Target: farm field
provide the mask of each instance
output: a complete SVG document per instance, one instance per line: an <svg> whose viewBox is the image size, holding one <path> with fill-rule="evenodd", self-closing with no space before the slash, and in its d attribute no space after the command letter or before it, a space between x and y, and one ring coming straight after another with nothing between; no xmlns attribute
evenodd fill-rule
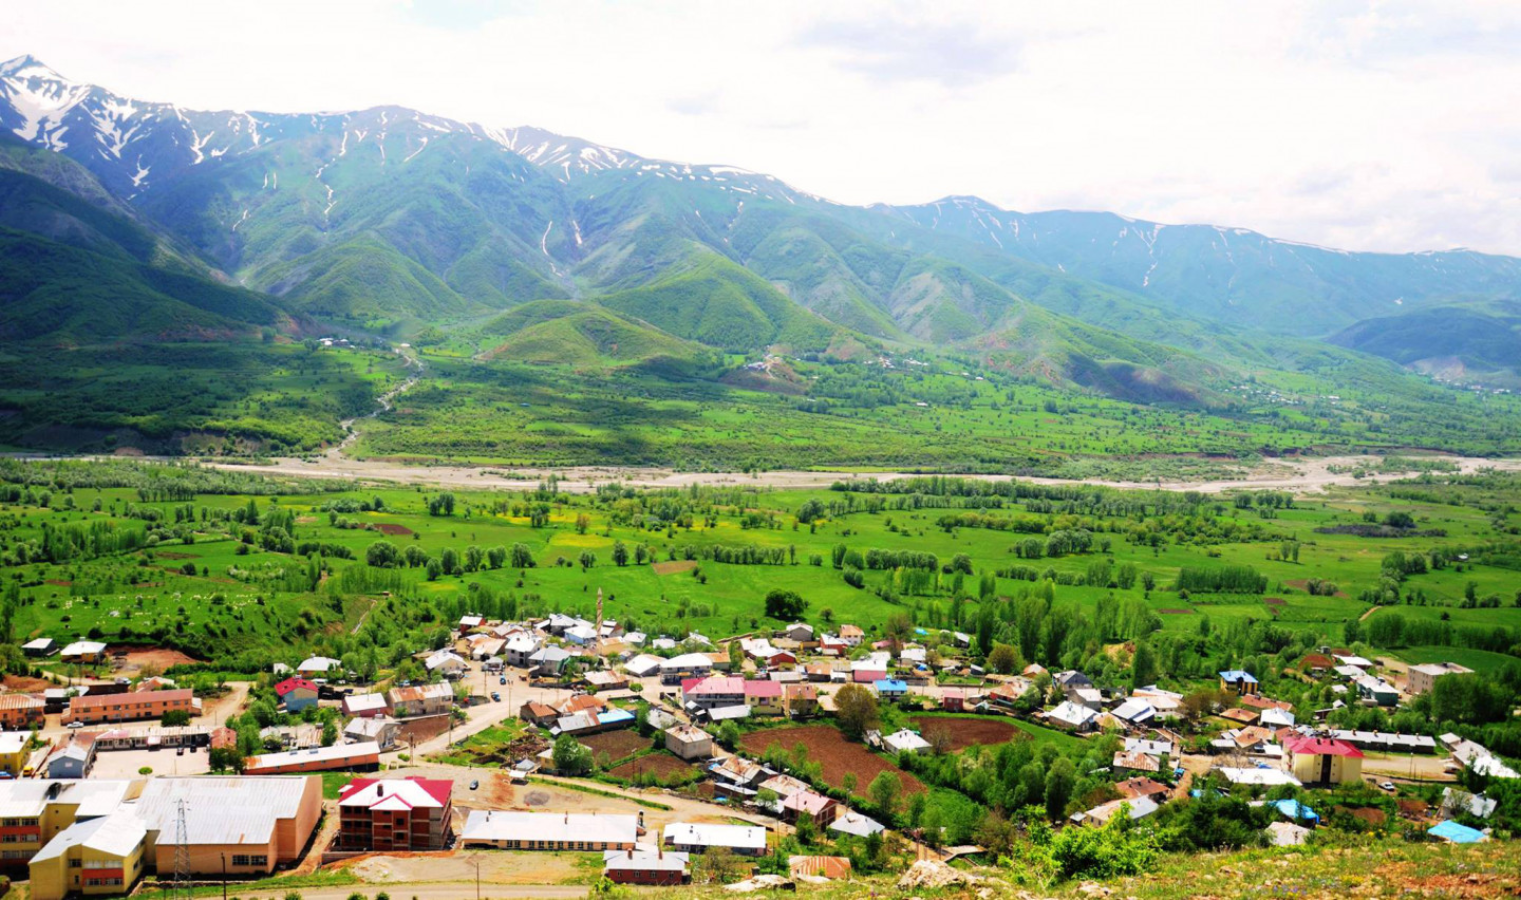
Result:
<svg viewBox="0 0 1521 900"><path fill-rule="evenodd" d="M804 597L810 620L880 629L898 615L922 625L967 627L993 597L1013 598L1036 588L1090 618L1113 603L1180 639L1210 628L1271 626L1324 641L1342 641L1349 622L1369 627L1386 617L1449 631L1473 628L1521 629L1513 515L1503 501L1521 494L1514 474L1478 475L1341 489L1285 506L1261 506L1265 493L1194 499L1182 494L1073 487L1035 490L1028 499L995 497L998 507L970 509L955 495L936 496L933 478L887 491L771 490L740 487L638 493L609 485L596 495L574 496L527 484L523 492L458 491L450 512L429 508L446 494L428 489L272 480L239 473L119 464L88 472L79 464L12 463L12 497L0 501L0 554L15 597L11 622L18 639L96 637L124 647L152 644L218 663L323 650L342 656L368 631L386 658L404 637L468 607L525 616L553 611L590 616L600 588L610 615L644 632L722 636L747 632L766 619L764 597L776 589ZM1390 556L1443 550L1478 553L1474 559L1403 576L1395 604L1369 605ZM1265 581L1261 594L1179 590L1179 572L1248 567ZM51 537L69 529L139 536L120 552L57 555L44 548ZM910 568L867 565L867 553L923 553L943 568L964 556L964 570L917 575ZM1396 514L1407 515L1420 536L1389 537L1327 532ZM1053 531L1087 534L1088 548L1054 555L1044 550ZM391 547L396 561L367 566L366 556L377 543ZM167 486L194 479L211 488L169 497ZM402 557L456 561L435 573ZM1037 559L1022 558L1032 527L1042 548ZM834 558L840 547L862 556L842 566ZM1470 648L1503 652L1504 643Z"/></svg>
<svg viewBox="0 0 1521 900"><path fill-rule="evenodd" d="M846 774L854 774L857 784L854 795L864 797L867 786L882 772L891 772L900 777L905 795L928 790L917 778L892 765L886 758L872 752L862 744L848 741L832 724L782 727L751 732L741 737L741 746L749 754L759 757L774 743L788 752L800 744L807 748L809 761L822 764L822 780L834 788L842 788Z"/></svg>
<svg viewBox="0 0 1521 900"><path fill-rule="evenodd" d="M948 737L947 747L950 752L958 752L974 745L991 746L1017 739L1030 740L1029 735L1015 727L1012 721L988 716L973 717L921 714L908 717L908 722L927 739L935 731L943 731Z"/></svg>

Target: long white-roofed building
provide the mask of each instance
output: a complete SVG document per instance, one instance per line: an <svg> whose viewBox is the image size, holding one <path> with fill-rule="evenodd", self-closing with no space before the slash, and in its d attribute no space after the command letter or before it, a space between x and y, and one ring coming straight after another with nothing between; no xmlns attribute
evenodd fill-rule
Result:
<svg viewBox="0 0 1521 900"><path fill-rule="evenodd" d="M627 850L635 847L639 829L637 816L614 814L607 815L490 810L471 810L459 840L464 847L490 847L513 850L588 851Z"/></svg>

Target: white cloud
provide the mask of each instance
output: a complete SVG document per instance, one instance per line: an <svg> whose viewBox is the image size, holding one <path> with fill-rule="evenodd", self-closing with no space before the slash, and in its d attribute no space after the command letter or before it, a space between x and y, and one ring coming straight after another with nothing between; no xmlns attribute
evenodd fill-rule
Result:
<svg viewBox="0 0 1521 900"><path fill-rule="evenodd" d="M745 166L843 202L915 203L964 192L1022 211L1065 206L1109 209L1137 217L1245 226L1278 236L1357 249L1405 250L1462 246L1521 254L1521 201L1516 190L1514 109L1521 108L1521 9L1498 2L1220 4L1215 2L1034 4L810 2L795 0L630 3L607 0L208 3L55 1L9 7L0 57L30 52L71 77L100 83L125 94L197 107L285 110L338 109L393 103L497 125L533 124L653 156Z"/></svg>

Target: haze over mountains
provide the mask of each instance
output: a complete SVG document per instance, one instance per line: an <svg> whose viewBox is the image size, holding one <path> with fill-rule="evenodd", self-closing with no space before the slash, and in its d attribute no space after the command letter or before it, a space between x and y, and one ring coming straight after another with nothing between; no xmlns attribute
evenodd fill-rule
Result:
<svg viewBox="0 0 1521 900"><path fill-rule="evenodd" d="M181 339L274 329L296 334L321 322L402 338L436 327L504 340L487 356L553 347L609 329L624 336L606 343L692 357L714 350L823 352L862 342L958 349L1002 366L1137 401L1205 402L1242 367L1317 370L1366 366L1361 350L1456 380L1509 385L1516 378L1521 260L1459 250L1416 254L1353 253L1299 244L1229 227L1160 225L1102 212L1013 212L967 196L915 206L845 207L735 166L677 164L531 128L460 122L394 106L338 114L186 110L71 81L29 56L0 64L0 133L15 136L3 148L3 322L7 339L75 344L124 337ZM532 301L573 301L536 306L532 315L500 316Z"/></svg>

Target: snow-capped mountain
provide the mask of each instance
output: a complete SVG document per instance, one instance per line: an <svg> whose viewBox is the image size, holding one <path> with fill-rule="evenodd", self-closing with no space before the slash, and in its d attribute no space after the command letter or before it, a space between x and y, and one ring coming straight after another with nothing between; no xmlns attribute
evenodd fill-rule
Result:
<svg viewBox="0 0 1521 900"><path fill-rule="evenodd" d="M243 155L275 141L295 137L329 134L340 141L341 153L374 137L370 146L384 159L392 134L408 139L402 162L425 150L429 142L445 135L469 136L493 143L524 158L561 183L607 170L628 170L657 177L696 181L732 182L744 192L769 192L781 199L794 200L805 196L770 177L727 166L706 166L647 159L627 151L530 127L501 127L462 122L397 107L379 107L360 111L313 113L190 110L173 104L124 97L100 86L73 81L28 54L0 64L0 126L23 139L64 154L86 166L112 190L127 198L141 195L206 162Z"/></svg>

